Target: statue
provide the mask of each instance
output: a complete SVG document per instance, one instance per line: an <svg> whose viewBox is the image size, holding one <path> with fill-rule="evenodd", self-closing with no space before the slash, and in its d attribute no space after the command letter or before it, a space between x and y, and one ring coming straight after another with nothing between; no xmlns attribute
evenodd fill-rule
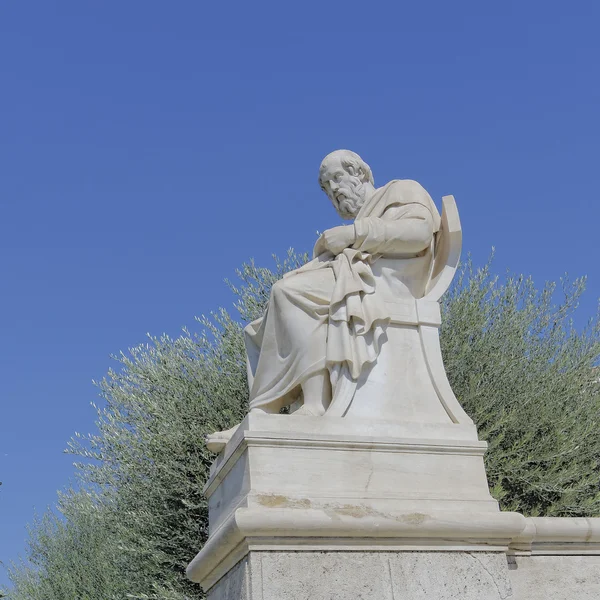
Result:
<svg viewBox="0 0 600 600"><path fill-rule="evenodd" d="M210 537L186 570L189 578L202 584L210 599L338 597L461 597L495 599L511 597L505 554L510 540L520 536L526 525L523 515L500 511L497 501L490 495L483 458L487 444L478 439L476 427L460 406L446 377L439 343L440 299L452 280L459 259L462 236L456 205L452 196L443 197L441 216L428 193L414 180L394 180L376 190L369 166L356 154L343 149L329 154L320 165L319 182L340 215L354 223L328 230L316 242L313 259L275 284L264 316L245 328L251 410L238 427L208 436L207 448L218 452L203 490L208 503ZM287 406L291 415L277 413Z"/></svg>
<svg viewBox="0 0 600 600"><path fill-rule="evenodd" d="M460 251L460 225L453 198L446 196L442 218L428 192L414 180L393 180L377 190L370 167L354 152L339 149L325 157L319 169L319 184L341 217L354 223L326 230L316 242L313 261L287 274L273 286L266 314L245 328L251 412L279 413L284 406L294 415L459 423L472 423L456 401L445 376L438 340L439 314L438 301L452 279ZM214 452L221 452L238 427L208 436L207 447Z"/></svg>

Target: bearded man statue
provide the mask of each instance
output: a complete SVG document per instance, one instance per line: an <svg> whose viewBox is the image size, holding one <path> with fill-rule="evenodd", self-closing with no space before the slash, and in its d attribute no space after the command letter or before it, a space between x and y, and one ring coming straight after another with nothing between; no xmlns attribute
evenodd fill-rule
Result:
<svg viewBox="0 0 600 600"><path fill-rule="evenodd" d="M319 169L319 183L341 217L354 223L326 230L315 243L313 260L286 275L273 286L268 306L263 317L249 324L245 329L250 403L250 411L278 413L285 407L291 407L292 415L322 416L330 412L342 417L352 399L358 384L375 364L386 339L386 330L391 318L390 308L403 299L411 302L424 296L432 272L436 234L440 228L440 216L431 197L418 182L410 180L394 180L376 190L370 167L355 152L339 149L325 157ZM211 451L220 452L235 432L237 427L210 435L206 444Z"/></svg>

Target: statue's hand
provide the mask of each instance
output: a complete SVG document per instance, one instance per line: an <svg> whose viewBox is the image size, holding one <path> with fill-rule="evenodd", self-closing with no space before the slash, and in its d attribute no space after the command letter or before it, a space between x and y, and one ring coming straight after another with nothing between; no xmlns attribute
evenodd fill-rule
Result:
<svg viewBox="0 0 600 600"><path fill-rule="evenodd" d="M347 226L340 226L329 229L322 234L315 245L315 254L318 254L323 251L327 250L336 255L340 254L345 249L353 245L356 239L355 234L355 230L353 225Z"/></svg>

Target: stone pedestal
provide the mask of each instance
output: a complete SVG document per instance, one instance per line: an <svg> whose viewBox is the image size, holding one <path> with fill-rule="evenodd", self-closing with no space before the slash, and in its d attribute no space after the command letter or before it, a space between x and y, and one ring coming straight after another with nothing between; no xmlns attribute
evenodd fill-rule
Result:
<svg viewBox="0 0 600 600"><path fill-rule="evenodd" d="M512 593L504 556L500 553L482 552L326 552L264 552L251 552L209 591L208 600L306 600L517 600Z"/></svg>
<svg viewBox="0 0 600 600"><path fill-rule="evenodd" d="M367 421L362 419L253 414L249 414L213 466L205 491L209 500L210 540L188 567L189 578L202 584L211 600L354 599L361 598L399 600L418 599L506 600L511 597L505 553L510 541L525 528L525 519L517 513L502 513L488 491L483 461L486 444L480 441L472 424Z"/></svg>

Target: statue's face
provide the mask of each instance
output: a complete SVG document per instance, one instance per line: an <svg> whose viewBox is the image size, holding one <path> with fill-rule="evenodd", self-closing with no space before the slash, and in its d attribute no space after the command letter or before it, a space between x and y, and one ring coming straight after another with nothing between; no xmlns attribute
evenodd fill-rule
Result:
<svg viewBox="0 0 600 600"><path fill-rule="evenodd" d="M327 162L326 167L321 176L320 182L323 189L332 202L340 216L345 219L353 219L357 214L365 201L366 193L365 187L358 173L349 172L342 166L341 161L337 158L333 158Z"/></svg>

